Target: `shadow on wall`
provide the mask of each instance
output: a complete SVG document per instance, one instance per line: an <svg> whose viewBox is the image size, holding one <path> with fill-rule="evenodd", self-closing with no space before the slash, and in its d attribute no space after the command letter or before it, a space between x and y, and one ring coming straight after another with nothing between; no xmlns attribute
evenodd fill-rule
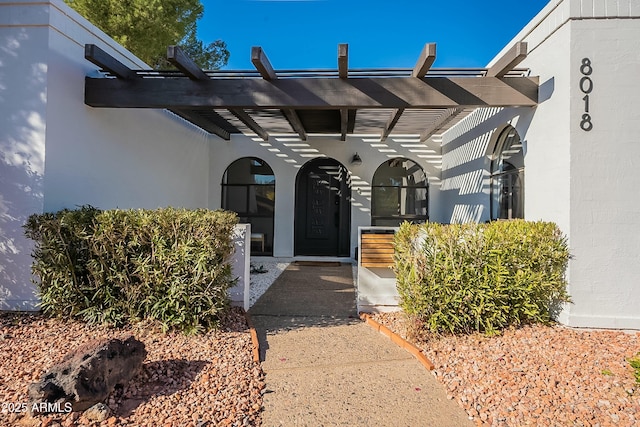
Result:
<svg viewBox="0 0 640 427"><path fill-rule="evenodd" d="M38 54L46 55L46 45L32 39L25 29L17 29L0 39L0 310L13 309L29 310L35 308L36 299L31 281L32 242L26 238L22 227L31 213L42 212L43 196L44 151L47 65L39 61Z"/></svg>
<svg viewBox="0 0 640 427"><path fill-rule="evenodd" d="M364 177L359 176L357 172L368 170L372 174L386 159L397 158L407 158L418 162L428 176L430 185L439 184L439 179L441 164L441 157L439 151L431 141L420 142L419 136L391 136L383 143L378 136L373 138L355 136L349 137L353 148L347 160L334 156L330 149L322 149L323 144L317 138L315 142L303 141L297 137L288 135L273 135L273 141L263 141L258 138L253 138L253 142L263 150L268 152L279 160L288 164L292 167L298 169L311 160L322 157L330 157L342 162L352 174L350 178L353 192L352 194L354 205L364 212L371 211L367 207L371 200L371 183ZM353 152L359 152L363 157L365 165L354 167L349 161ZM254 151L252 154L272 165L276 165L274 159ZM369 153L377 153L378 160L371 160ZM333 141L336 137L327 137L328 141Z"/></svg>
<svg viewBox="0 0 640 427"><path fill-rule="evenodd" d="M441 197L447 210L443 215L444 219L448 217L450 223L484 222L490 219L490 194L491 158L499 134L507 124L514 126L522 138L526 164L527 142L524 138L533 119L534 109L530 108L486 108L475 111L444 135L443 144Z"/></svg>

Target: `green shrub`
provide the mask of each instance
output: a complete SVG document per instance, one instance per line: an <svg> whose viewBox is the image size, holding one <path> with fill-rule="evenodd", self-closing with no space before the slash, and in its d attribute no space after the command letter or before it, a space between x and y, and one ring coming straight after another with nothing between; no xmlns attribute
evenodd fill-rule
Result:
<svg viewBox="0 0 640 427"><path fill-rule="evenodd" d="M445 225L430 223L419 225L403 223L395 236L395 269L402 308L407 314L422 321L430 331L440 333L466 333L477 331L491 334L511 325L550 321L563 302L569 302L564 275L569 257L566 241L554 223L515 221L495 221L488 224L459 224Z"/></svg>
<svg viewBox="0 0 640 427"><path fill-rule="evenodd" d="M41 300L41 305L45 312L62 316L74 316L89 305L91 295L89 274L87 267L91 254L89 246L89 238L93 233L95 218L101 212L90 206L83 206L77 210L64 209L55 213L46 213L39 215L31 215L24 226L26 236L30 238L36 242L33 256L32 272L41 279L37 284L42 284L38 288Z"/></svg>
<svg viewBox="0 0 640 427"><path fill-rule="evenodd" d="M171 208L152 210L113 210L101 212L93 208L84 207L77 211L62 211L54 214L32 215L25 226L27 236L36 241L33 270L40 279L37 283L43 310L51 315L80 317L90 322L120 324L143 319L157 319L165 330L177 329L191 334L215 326L220 315L228 306L228 289L234 284L228 259L232 252L231 234L237 219L234 213L220 211L175 209Z"/></svg>
<svg viewBox="0 0 640 427"><path fill-rule="evenodd" d="M639 353L634 357L629 359L628 361L633 369L634 369L634 374L636 383L640 385L640 353Z"/></svg>

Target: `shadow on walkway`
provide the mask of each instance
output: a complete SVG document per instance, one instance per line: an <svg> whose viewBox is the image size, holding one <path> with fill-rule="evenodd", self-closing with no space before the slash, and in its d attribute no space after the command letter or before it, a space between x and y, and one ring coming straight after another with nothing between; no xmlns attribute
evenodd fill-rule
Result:
<svg viewBox="0 0 640 427"><path fill-rule="evenodd" d="M355 290L353 284L351 265L329 266L299 266L294 263L290 265L276 280L273 284L248 311L255 316L266 316L297 317L345 318L357 317L355 301Z"/></svg>
<svg viewBox="0 0 640 427"><path fill-rule="evenodd" d="M454 401L447 399L443 388L428 371L408 353L358 319L356 309L351 266L302 266L291 264L249 311L259 336L262 366L266 374L266 391L264 397L262 426L350 426L355 425L408 426L472 426L465 413Z"/></svg>
<svg viewBox="0 0 640 427"><path fill-rule="evenodd" d="M266 334L272 334L310 327L331 327L343 325L357 324L361 322L357 317L351 265L329 266L299 266L292 263L248 311L254 321L260 344L260 353L261 361L265 360L269 345Z"/></svg>

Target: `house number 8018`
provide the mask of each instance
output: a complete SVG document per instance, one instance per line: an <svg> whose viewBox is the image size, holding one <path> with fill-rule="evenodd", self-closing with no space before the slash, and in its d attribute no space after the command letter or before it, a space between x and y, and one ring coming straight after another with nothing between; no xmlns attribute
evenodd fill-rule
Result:
<svg viewBox="0 0 640 427"><path fill-rule="evenodd" d="M594 87L592 79L589 77L593 71L591 60L588 58L583 58L581 63L580 70L582 77L580 80L580 91L585 94L582 99L584 102L584 112L581 117L580 126L583 131L590 131L593 129L593 125L589 111L590 94L593 90Z"/></svg>

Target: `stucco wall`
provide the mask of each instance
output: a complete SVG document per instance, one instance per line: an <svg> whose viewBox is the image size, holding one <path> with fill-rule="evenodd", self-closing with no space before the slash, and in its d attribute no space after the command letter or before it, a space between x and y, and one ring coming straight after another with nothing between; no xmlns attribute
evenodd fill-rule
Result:
<svg viewBox="0 0 640 427"><path fill-rule="evenodd" d="M570 309L569 324L579 326L594 326L629 328L640 328L640 264L637 257L640 252L640 200L637 196L640 188L640 171L638 164L640 157L640 111L637 107L640 91L638 76L640 71L640 52L637 47L640 36L640 19L588 19L571 22L571 155L571 230L571 247L574 258L571 263L571 293L574 303ZM586 58L594 71L587 77L592 81L593 89L589 96L589 112L594 128L588 132L581 129L580 124L585 113L584 89L588 89L589 82L581 81L584 76L580 68Z"/></svg>
<svg viewBox="0 0 640 427"><path fill-rule="evenodd" d="M569 290L574 302L566 307L560 318L563 323L573 326L640 329L640 296L637 283L640 267L635 261L640 244L640 204L633 195L637 192L640 174L633 165L638 157L637 139L640 115L634 105L640 89L637 83L640 60L636 42L640 39L640 2L633 0L594 1L590 0L554 0L513 39L528 41L530 54L523 65L531 68L533 74L547 77L552 84L541 88L542 104L537 108L527 136L529 150L526 156L526 218L554 220L568 236L572 258L569 265ZM584 94L580 87L580 81L584 76L580 69L585 57L593 63L593 91L589 95L589 112L595 128L588 132L579 128L585 109Z"/></svg>
<svg viewBox="0 0 640 427"><path fill-rule="evenodd" d="M30 273L32 243L23 237L21 227L29 214L88 204L101 208L152 208L169 205L189 208L206 207L208 203L209 146L210 138L206 134L165 111L93 109L84 105L84 76L97 73L97 68L84 59L84 43L94 43L132 68L147 68L144 64L60 1L40 3L22 1L0 4L0 137L2 189L0 203L0 308L32 308L36 301Z"/></svg>
<svg viewBox="0 0 640 427"><path fill-rule="evenodd" d="M43 185L45 166L45 147L47 84L48 30L45 26L39 25L21 27L21 23L46 21L47 12L45 6L32 6L32 15L27 19L19 7L0 4L0 309L29 309L34 298L33 288L30 282L31 244L23 235L22 227L30 213L43 211Z"/></svg>
<svg viewBox="0 0 640 427"><path fill-rule="evenodd" d="M522 139L525 153L527 149L527 140L526 135L533 113L531 108L491 108L475 110L442 136L442 164L441 209L444 223L484 222L490 219L490 182L489 178L493 148L501 131L507 125L514 126ZM525 209L527 209L527 195L525 191Z"/></svg>
<svg viewBox="0 0 640 427"><path fill-rule="evenodd" d="M530 54L521 65L540 78L540 105L536 108L497 108L475 111L443 135L443 139L421 143L415 138L393 137L382 143L377 136L349 136L345 143L334 137L310 136L306 143L292 136L273 135L268 142L236 134L229 142L206 134L164 111L95 109L83 105L84 75L96 74L98 69L83 58L83 44L93 42L132 68L147 67L59 0L39 3L19 0L0 3L0 308L32 308L36 301L30 281L31 243L23 237L22 226L29 214L85 204L108 208L175 206L220 208L221 182L225 168L240 157L256 156L268 162L276 175L275 257L293 256L296 175L304 163L318 156L332 157L343 164L352 173L351 255L357 244L357 227L370 225L371 183L376 168L391 157L406 157L422 165L429 179L429 215L433 222L488 221L490 156L499 133L507 123L515 127L523 141L525 156L525 218L555 221L567 235L573 257L569 268L570 292L575 303L566 307L560 320L574 326L640 328L637 254L640 249L640 201L635 196L640 185L639 156L640 111L635 106L640 91L639 78L640 3L636 0L553 0L512 41L527 41ZM587 57L592 67L588 112L594 128L587 132L579 126L585 112L583 60ZM355 151L363 159L362 165L350 164Z"/></svg>
<svg viewBox="0 0 640 427"><path fill-rule="evenodd" d="M635 165L640 149L637 143L640 113L634 106L640 91L637 81L640 60L636 42L640 39L640 3L628 0L601 2L581 0L557 0L551 2L496 58L500 57L515 41L527 41L529 54L521 66L530 68L532 75L540 77L540 106L524 111L508 108L476 111L443 136L442 198L445 215L452 222L489 220L489 189L490 155L502 126L508 123L514 126L523 140L525 156L525 219L555 221L567 236L572 256L568 269L569 289L574 304L567 305L559 318L563 323L574 326L629 328L640 328L640 293L637 285L640 269L636 261L640 243L640 201L634 197L640 184L640 173ZM594 69L590 76L594 89L589 95L589 113L594 126L592 131L581 130L580 123L586 113L583 89L589 90L587 81L581 86L583 58L588 58Z"/></svg>
<svg viewBox="0 0 640 427"><path fill-rule="evenodd" d="M69 15L53 14L49 40L46 154L45 210L49 211L81 204L92 204L102 208L152 208L168 205L187 207L207 207L208 136L203 132L185 124L181 119L161 110L96 109L84 105L84 77L96 72L96 67L84 59L84 43L96 43L107 51L112 43L107 45L99 32L83 26L84 20L70 10ZM120 47L115 47L113 54L131 67L145 66Z"/></svg>
<svg viewBox="0 0 640 427"><path fill-rule="evenodd" d="M392 157L406 157L421 165L429 180L429 208L431 221L441 221L439 195L439 148L432 140L421 144L417 138L390 138L385 142L380 142L378 137L368 137L349 136L345 142L335 137L309 136L307 141L302 141L290 135L281 137L273 136L266 142L259 138L253 138L241 135L232 135L230 142L219 139L212 141L210 178L209 205L211 209L221 208L221 183L226 168L234 161L243 157L257 157L267 162L274 172L276 183L274 236L274 257L293 257L294 241L295 185L297 173L306 162L319 156L330 157L342 163L351 172L352 188L351 236L351 257L357 245L357 230L359 226L370 226L371 194L371 184L374 172L380 164ZM362 159L362 165L351 165L351 159L357 151Z"/></svg>

